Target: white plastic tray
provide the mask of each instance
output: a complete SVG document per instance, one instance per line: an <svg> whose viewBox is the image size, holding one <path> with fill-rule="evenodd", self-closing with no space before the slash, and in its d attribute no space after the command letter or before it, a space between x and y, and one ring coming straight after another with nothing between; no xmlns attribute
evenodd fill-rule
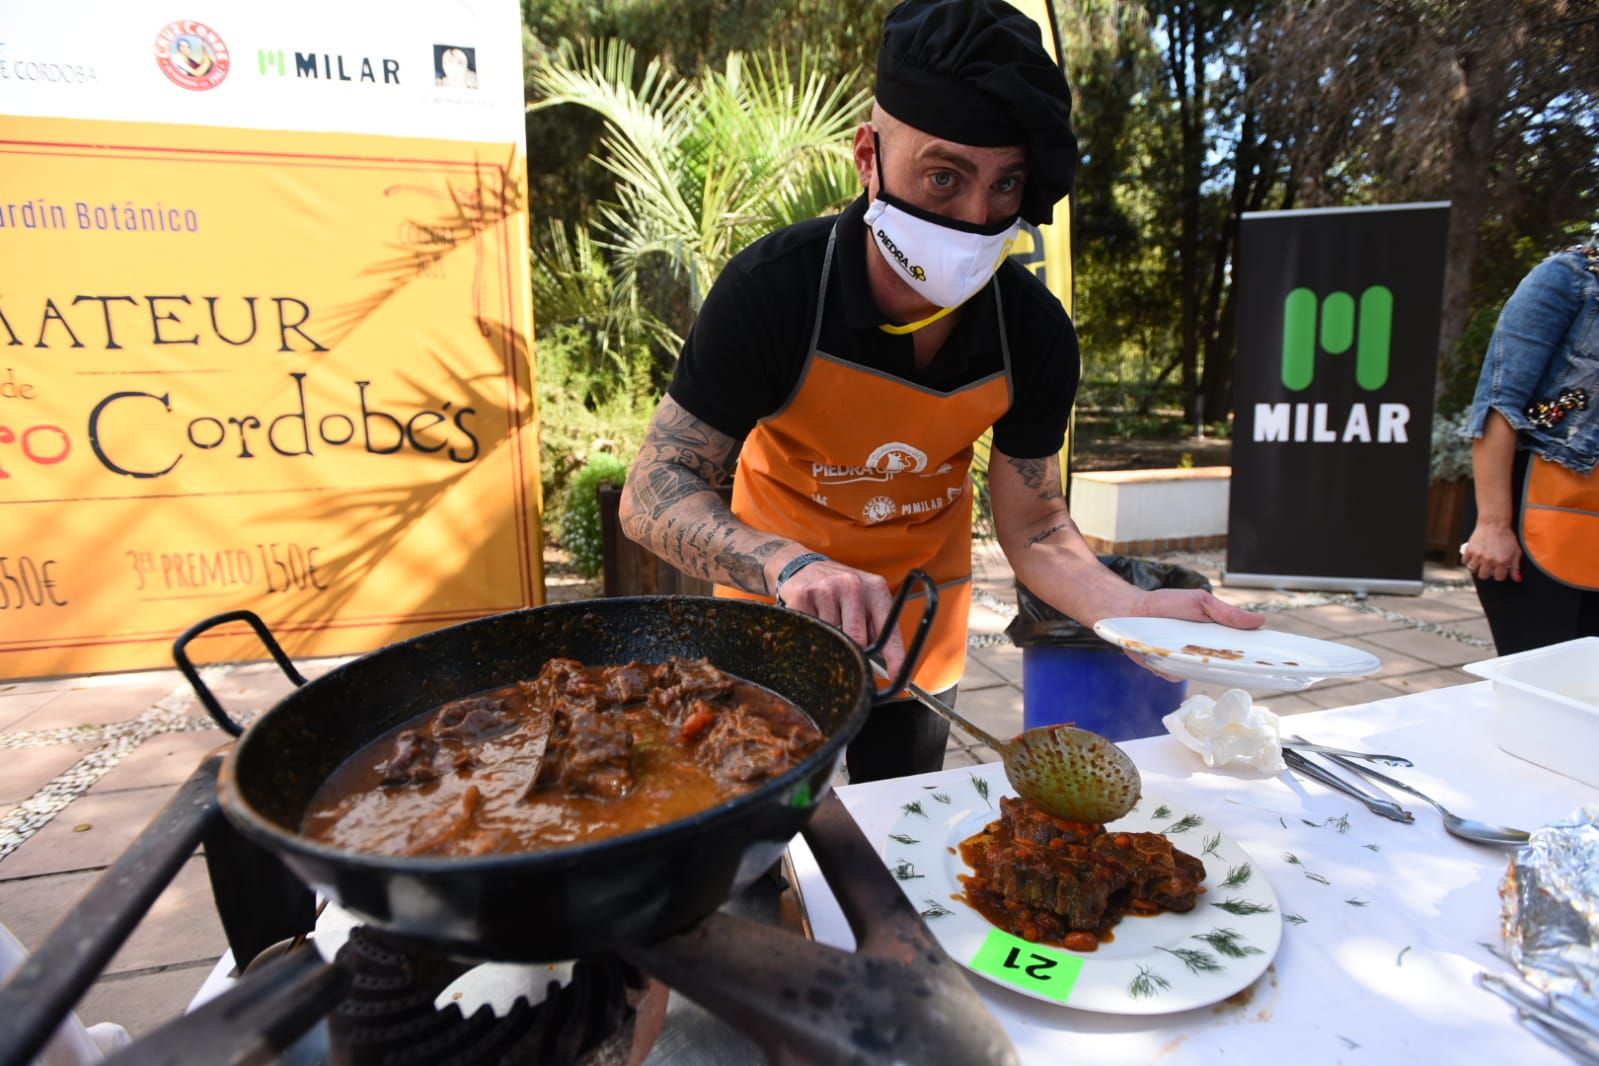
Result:
<svg viewBox="0 0 1599 1066"><path fill-rule="evenodd" d="M1492 681L1495 701L1494 738L1499 747L1512 754L1592 786L1599 787L1599 637L1585 637L1563 643L1466 665L1462 669Z"/></svg>

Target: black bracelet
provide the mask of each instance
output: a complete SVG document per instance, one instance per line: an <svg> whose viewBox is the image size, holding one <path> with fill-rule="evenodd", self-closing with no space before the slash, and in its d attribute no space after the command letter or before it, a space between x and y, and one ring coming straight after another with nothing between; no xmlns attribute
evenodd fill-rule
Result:
<svg viewBox="0 0 1599 1066"><path fill-rule="evenodd" d="M777 601L781 604L781 591L784 584L801 570L813 563L820 561L830 561L826 555L814 552L809 552L797 556L784 566L778 575L774 591Z"/></svg>

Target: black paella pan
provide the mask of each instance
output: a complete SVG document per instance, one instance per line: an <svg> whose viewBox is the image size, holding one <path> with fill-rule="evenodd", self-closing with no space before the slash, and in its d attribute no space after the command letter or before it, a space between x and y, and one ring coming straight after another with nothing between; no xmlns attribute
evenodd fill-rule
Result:
<svg viewBox="0 0 1599 1066"><path fill-rule="evenodd" d="M395 932L428 939L466 957L515 961L567 959L650 941L680 931L713 911L777 860L829 790L846 746L880 700L867 659L882 645L862 649L837 629L805 614L749 601L695 597L640 597L576 602L526 609L459 624L377 649L308 683L299 675L259 618L246 611L220 615L195 625L176 641L173 656L214 719L239 738L223 768L219 793L226 817L249 838L278 855L306 884L372 923ZM826 741L800 764L752 791L687 818L628 835L559 849L478 857L396 857L355 852L311 840L297 830L320 784L359 749L397 725L455 698L533 678L549 658L568 657L593 665L674 657L700 658L789 699L813 717ZM185 648L204 631L241 619L250 623L298 688L242 732L201 680ZM916 662L936 605L936 586L915 571L903 586L884 634L892 633L912 583L925 589L927 604L899 679L883 693L899 692Z"/></svg>

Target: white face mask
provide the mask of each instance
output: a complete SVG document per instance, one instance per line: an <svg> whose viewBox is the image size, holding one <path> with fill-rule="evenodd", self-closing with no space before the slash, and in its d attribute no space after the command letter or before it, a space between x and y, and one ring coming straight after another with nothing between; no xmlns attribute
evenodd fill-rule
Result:
<svg viewBox="0 0 1599 1066"><path fill-rule="evenodd" d="M879 167L879 192L869 205L863 217L876 248L896 274L928 302L943 308L954 308L966 302L991 279L1008 254L1019 233L1020 217L998 227L970 225L917 208L885 192Z"/></svg>

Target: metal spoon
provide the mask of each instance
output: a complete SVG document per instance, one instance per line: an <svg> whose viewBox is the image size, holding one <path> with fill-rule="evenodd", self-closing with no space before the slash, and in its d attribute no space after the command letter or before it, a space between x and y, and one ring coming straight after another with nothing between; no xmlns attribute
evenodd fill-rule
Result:
<svg viewBox="0 0 1599 1066"><path fill-rule="evenodd" d="M916 699L973 736L1000 755L1008 779L1021 797L1047 814L1069 821L1092 823L1111 822L1127 814L1137 802L1142 787L1139 772L1125 752L1103 736L1063 724L1025 730L1011 741L1003 741L963 717L942 701L913 683L906 688ZM874 661L874 668L883 675L883 668Z"/></svg>
<svg viewBox="0 0 1599 1066"><path fill-rule="evenodd" d="M1408 784L1386 775L1370 767L1336 755L1324 756L1345 768L1388 786L1396 788L1430 804L1440 813L1445 830L1456 837L1481 844L1518 847L1530 839L1526 831L1464 818L1454 814L1437 801Z"/></svg>

